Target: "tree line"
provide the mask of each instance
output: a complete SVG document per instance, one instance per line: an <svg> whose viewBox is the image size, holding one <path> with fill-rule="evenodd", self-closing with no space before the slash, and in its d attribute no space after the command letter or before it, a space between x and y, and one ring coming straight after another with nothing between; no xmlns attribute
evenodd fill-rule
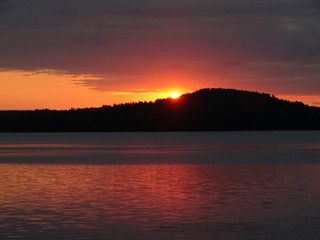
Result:
<svg viewBox="0 0 320 240"><path fill-rule="evenodd" d="M240 130L297 130L320 129L320 108L308 106L300 102L291 102L279 99L269 94L231 89L211 89L208 88L185 94L176 99L159 99L153 102L142 102L119 104L111 106L106 105L99 108L90 108L63 110L52 110L14 111L0 111L0 132L34 132L83 131L217 131Z"/></svg>

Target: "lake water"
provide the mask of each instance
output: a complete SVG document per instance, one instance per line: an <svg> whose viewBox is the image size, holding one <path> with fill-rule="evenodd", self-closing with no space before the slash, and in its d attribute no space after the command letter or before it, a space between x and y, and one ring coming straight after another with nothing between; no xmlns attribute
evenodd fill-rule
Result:
<svg viewBox="0 0 320 240"><path fill-rule="evenodd" d="M0 238L49 239L256 239L320 239L320 131L276 131L274 132L212 132L132 133L0 133Z"/></svg>

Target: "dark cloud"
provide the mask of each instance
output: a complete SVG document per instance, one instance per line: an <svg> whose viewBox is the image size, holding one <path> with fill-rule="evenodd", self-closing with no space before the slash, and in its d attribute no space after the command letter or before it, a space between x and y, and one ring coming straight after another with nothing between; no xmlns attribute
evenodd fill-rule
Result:
<svg viewBox="0 0 320 240"><path fill-rule="evenodd" d="M89 74L99 76L101 80L86 80L83 84L99 90L115 89L119 86L124 87L136 81L142 89L146 81L153 81L153 76L159 76L164 73L179 74L183 72L192 76L204 77L203 81L218 78L237 86L265 86L267 90L274 90L280 93L301 91L319 94L320 60L320 5L318 0L235 0L143 0L139 1L125 0L110 1L100 0L14 0L6 1L0 0L0 29L1 33L0 44L0 68L31 70L54 69L75 74Z"/></svg>

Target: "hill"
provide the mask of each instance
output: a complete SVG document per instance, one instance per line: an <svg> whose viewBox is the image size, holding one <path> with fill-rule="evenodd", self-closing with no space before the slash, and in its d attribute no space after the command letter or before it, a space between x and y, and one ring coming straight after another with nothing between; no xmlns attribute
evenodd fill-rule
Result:
<svg viewBox="0 0 320 240"><path fill-rule="evenodd" d="M144 102L120 104L111 106L103 106L99 108L91 108L61 111L51 110L19 111L0 111L0 131L4 132L29 131L139 131L209 131L232 130L295 130L320 129L320 108L307 106L300 102L291 102L279 99L268 94L230 89L203 89L190 93L185 94L176 99L159 99L154 102Z"/></svg>

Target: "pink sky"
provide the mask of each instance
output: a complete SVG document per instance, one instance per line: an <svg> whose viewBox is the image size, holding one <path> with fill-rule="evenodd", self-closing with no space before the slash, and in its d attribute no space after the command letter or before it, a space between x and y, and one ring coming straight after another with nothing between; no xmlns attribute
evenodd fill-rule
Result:
<svg viewBox="0 0 320 240"><path fill-rule="evenodd" d="M169 96L171 92L191 92L200 88L213 87L232 88L270 93L283 98L302 101L310 105L320 106L320 47L319 38L320 6L317 1L309 0L259 0L255 1L243 0L236 1L226 0L207 1L203 0L150 0L132 1L126 0L108 1L92 0L44 1L40 0L20 1L0 1L0 29L1 33L0 46L0 109L33 109L37 108L66 109L73 107L94 107L122 102L152 100Z"/></svg>

